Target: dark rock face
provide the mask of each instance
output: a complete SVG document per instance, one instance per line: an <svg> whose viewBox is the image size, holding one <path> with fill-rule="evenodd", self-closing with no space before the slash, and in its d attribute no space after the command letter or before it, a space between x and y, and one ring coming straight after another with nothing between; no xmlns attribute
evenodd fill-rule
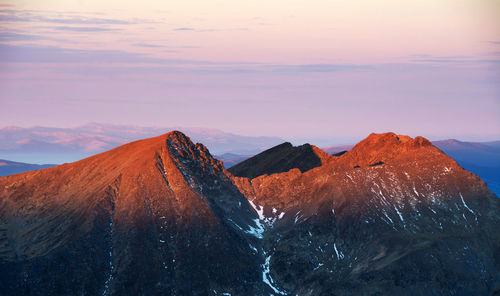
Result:
<svg viewBox="0 0 500 296"><path fill-rule="evenodd" d="M466 171L423 138L412 138L390 134L371 135L342 156L330 156L313 146L309 146L321 164L304 170L304 159L294 158L297 153L287 145L270 154L278 158L270 167L261 162L271 155L255 160L260 170L283 169L273 174L266 173L252 178L232 176L201 144L194 144L181 133L173 132L166 135L135 142L72 164L0 178L0 295L491 295L500 289L500 201L478 177Z"/></svg>
<svg viewBox="0 0 500 296"><path fill-rule="evenodd" d="M321 165L321 160L313 146L306 144L295 147L289 142L284 143L276 146L233 166L229 170L234 176L241 177L254 178L261 175L285 172L295 168L299 169L301 172L305 172L313 168Z"/></svg>

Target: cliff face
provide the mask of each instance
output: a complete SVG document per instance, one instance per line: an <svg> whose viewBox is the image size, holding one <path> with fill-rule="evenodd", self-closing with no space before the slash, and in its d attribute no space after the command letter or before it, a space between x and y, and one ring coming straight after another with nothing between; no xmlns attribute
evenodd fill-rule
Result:
<svg viewBox="0 0 500 296"><path fill-rule="evenodd" d="M173 132L162 136L131 143L75 163L0 178L0 290L6 295L210 295L353 295L402 294L489 295L499 287L500 269L499 201L478 177L464 170L425 139L387 134L373 134L342 156L330 156L313 146L307 147L320 161L303 170L308 158L300 157L304 151L287 149L273 158L296 161L274 162L277 172L250 178L234 176L200 144L194 144L180 132ZM250 159L248 170L266 167L273 152L264 157ZM249 173L242 167L240 175Z"/></svg>

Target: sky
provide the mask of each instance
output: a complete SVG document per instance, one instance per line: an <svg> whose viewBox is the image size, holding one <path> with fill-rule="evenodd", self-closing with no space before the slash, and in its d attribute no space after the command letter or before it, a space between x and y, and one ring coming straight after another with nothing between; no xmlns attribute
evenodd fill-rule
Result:
<svg viewBox="0 0 500 296"><path fill-rule="evenodd" d="M146 126L164 126L207 127L250 136L276 136L289 139L318 140L325 144L343 144L375 132L391 131L412 136L422 135L432 139L454 138L479 141L500 140L500 1L494 0L263 0L245 1L223 0L143 0L139 1L117 0L0 0L0 125L72 127L92 122Z"/></svg>

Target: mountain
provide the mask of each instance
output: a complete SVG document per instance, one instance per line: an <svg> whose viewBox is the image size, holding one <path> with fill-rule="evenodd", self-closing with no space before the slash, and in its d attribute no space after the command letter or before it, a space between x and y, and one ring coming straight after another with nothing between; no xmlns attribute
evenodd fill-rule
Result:
<svg viewBox="0 0 500 296"><path fill-rule="evenodd" d="M489 295L500 292L500 201L477 176L464 169L424 138L413 138L392 134L373 134L342 155L333 157L310 145L322 163L306 169L288 168L251 178L234 176L200 144L194 144L180 132L172 132L162 136L134 142L77 162L0 178L0 291L5 295L344 295ZM265 168L268 157L252 159L256 166ZM285 146L290 158L302 151ZM298 161L285 166L302 166L303 162Z"/></svg>
<svg viewBox="0 0 500 296"><path fill-rule="evenodd" d="M497 195L500 196L500 168L500 141L484 142L467 142L454 139L448 139L446 140L442 140L432 141L433 144L455 160L464 168L476 174L480 177L487 183L489 188ZM346 145L342 146L331 146L322 149L327 153L332 154L351 149L354 145Z"/></svg>
<svg viewBox="0 0 500 296"><path fill-rule="evenodd" d="M50 164L39 165L37 164L30 164L26 163L16 162L5 160L0 159L0 176L4 176L34 170L38 170L51 167L56 165Z"/></svg>
<svg viewBox="0 0 500 296"><path fill-rule="evenodd" d="M423 137L411 138L388 133L379 135L373 134L339 157L332 157L323 165L303 173L295 168L285 173L260 176L251 180L241 179L239 185L268 221L275 221L267 247L272 277L280 288L295 295L488 295L499 288L499 201L479 178L463 169Z"/></svg>
<svg viewBox="0 0 500 296"><path fill-rule="evenodd" d="M231 153L225 153L221 155L215 155L214 157L219 160L223 162L225 168L229 168L253 156L251 155L242 155Z"/></svg>
<svg viewBox="0 0 500 296"><path fill-rule="evenodd" d="M298 168L302 173L322 164L322 158L327 156L325 152L314 146L307 144L301 146L295 147L289 142L286 142L265 151L230 168L229 170L234 176L253 178L265 174L269 174L289 171L291 168Z"/></svg>
<svg viewBox="0 0 500 296"><path fill-rule="evenodd" d="M460 162L468 163L472 163L479 166L488 167L500 167L500 147L495 146L493 142L480 143L478 142L465 142L454 139L448 139L450 140L433 141L434 145L444 151L451 157Z"/></svg>
<svg viewBox="0 0 500 296"><path fill-rule="evenodd" d="M475 173L485 181L493 192L500 196L500 148L499 141L493 142L485 142L481 143L475 142L465 142L454 139L447 139L449 140L434 141L433 144L445 152L449 156L456 160L461 166L470 171Z"/></svg>
<svg viewBox="0 0 500 296"><path fill-rule="evenodd" d="M119 146L132 141L154 136L170 130L181 130L195 140L206 144L215 154L233 153L247 155L253 155L284 141L280 139L271 137L252 137L237 135L214 129L174 127L169 128L145 127L93 123L74 128L61 128L39 127L24 128L18 127L7 127L0 129L0 157L18 161L38 163L59 163L75 161Z"/></svg>
<svg viewBox="0 0 500 296"><path fill-rule="evenodd" d="M343 145L339 146L330 146L322 148L323 150L324 151L329 154L335 154L340 152L347 151L353 148L355 146L353 145Z"/></svg>
<svg viewBox="0 0 500 296"><path fill-rule="evenodd" d="M231 182L231 176L224 170L222 163L212 158L206 147L200 144L195 145L185 136L177 131L166 135L131 143L80 161L43 170L8 176L0 178L0 291L6 295L98 295L149 295L161 293L172 295L228 293L241 295L245 292L255 295L266 292L265 284L255 285L260 279L261 271L252 246L257 245L255 236L238 229L252 230L255 225L252 212L245 198Z"/></svg>
<svg viewBox="0 0 500 296"><path fill-rule="evenodd" d="M500 148L500 141L491 141L489 142L485 142L481 143L484 144L488 146Z"/></svg>

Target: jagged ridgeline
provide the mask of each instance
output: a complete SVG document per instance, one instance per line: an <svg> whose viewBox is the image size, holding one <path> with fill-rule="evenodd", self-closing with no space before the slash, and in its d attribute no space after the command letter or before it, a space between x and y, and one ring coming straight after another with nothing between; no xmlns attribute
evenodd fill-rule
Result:
<svg viewBox="0 0 500 296"><path fill-rule="evenodd" d="M194 144L181 132L172 132L165 135L131 143L77 162L0 178L0 295L491 295L500 292L500 201L477 176L463 169L423 137L412 138L391 134L373 134L342 155L331 156L311 145L295 147L285 143L246 161L229 172L202 144Z"/></svg>

